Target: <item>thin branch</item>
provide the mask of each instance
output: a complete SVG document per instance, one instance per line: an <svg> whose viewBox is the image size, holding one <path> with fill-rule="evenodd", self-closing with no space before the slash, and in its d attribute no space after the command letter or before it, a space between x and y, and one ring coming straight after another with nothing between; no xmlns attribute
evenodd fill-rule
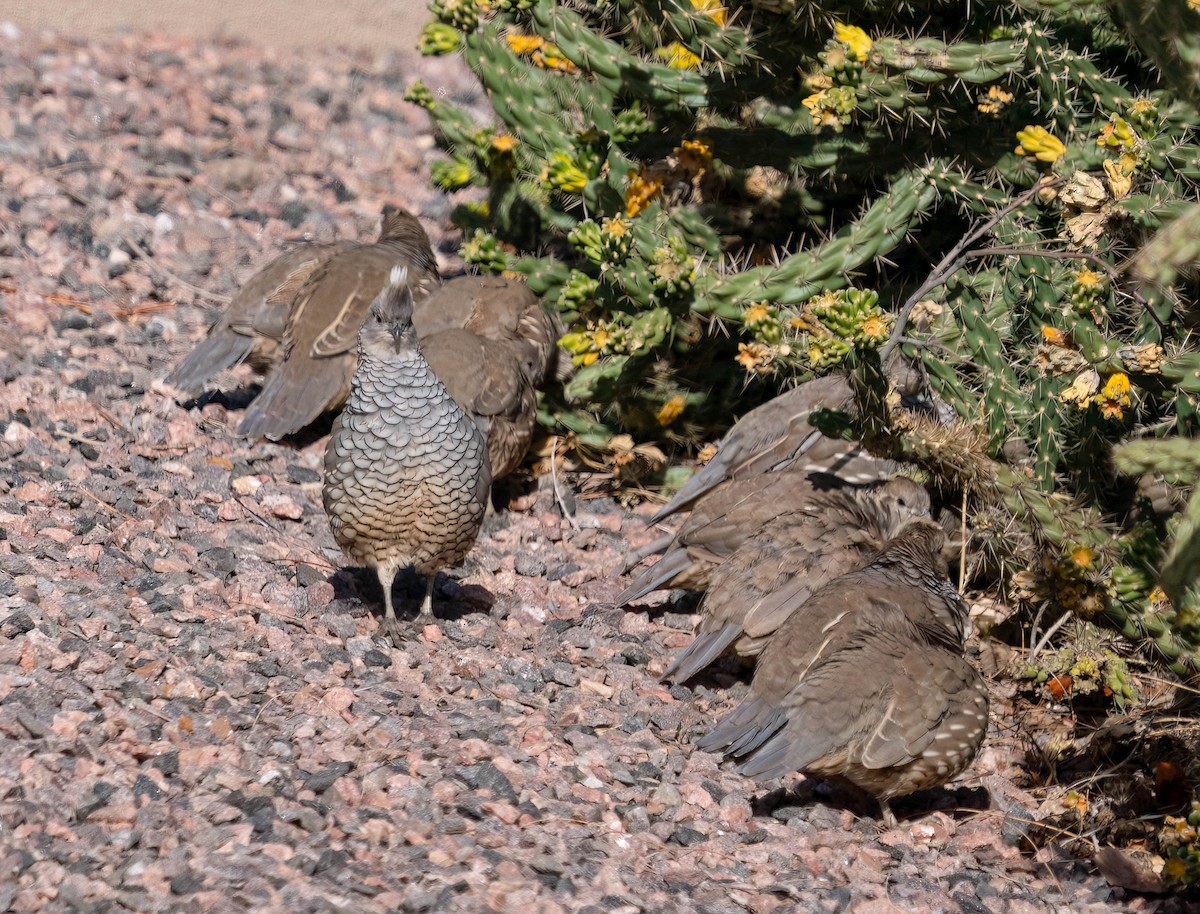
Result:
<svg viewBox="0 0 1200 914"><path fill-rule="evenodd" d="M912 310L930 291L946 283L963 265L971 257L967 250L980 239L992 231L1001 220L1014 211L1024 205L1038 193L1063 181L1063 178L1043 178L965 234L942 259L918 289L911 294L900 309L888 340L881 349L880 356L884 362L901 342Z"/></svg>

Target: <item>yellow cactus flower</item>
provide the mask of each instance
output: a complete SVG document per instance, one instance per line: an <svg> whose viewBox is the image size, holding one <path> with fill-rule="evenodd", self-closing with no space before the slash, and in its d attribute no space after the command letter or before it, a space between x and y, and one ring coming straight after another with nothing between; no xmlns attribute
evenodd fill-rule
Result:
<svg viewBox="0 0 1200 914"><path fill-rule="evenodd" d="M890 323L886 316L881 315L870 315L863 320L861 327L861 336L868 341L879 341L887 339L890 333Z"/></svg>
<svg viewBox="0 0 1200 914"><path fill-rule="evenodd" d="M770 311L765 303L759 302L746 308L743 314L743 321L746 323L754 323L768 319L770 316Z"/></svg>
<svg viewBox="0 0 1200 914"><path fill-rule="evenodd" d="M982 113L992 115L1000 114L1013 100L1013 94L996 85L991 85L977 103L977 109Z"/></svg>
<svg viewBox="0 0 1200 914"><path fill-rule="evenodd" d="M1019 144L1015 151L1019 156L1031 155L1043 162L1052 163L1056 161L1065 154L1065 146L1061 140L1054 136L1044 127L1030 125L1016 133Z"/></svg>
<svg viewBox="0 0 1200 914"><path fill-rule="evenodd" d="M1131 388L1130 380L1126 374L1118 372L1110 376L1101 392L1104 397L1121 401L1126 405L1130 403L1129 395Z"/></svg>
<svg viewBox="0 0 1200 914"><path fill-rule="evenodd" d="M748 371L755 371L770 361L771 353L769 347L757 342L739 343L739 352L735 360Z"/></svg>
<svg viewBox="0 0 1200 914"><path fill-rule="evenodd" d="M655 49L655 55L666 62L669 67L676 69L694 70L699 68L701 61L699 57L679 42L673 42L665 46Z"/></svg>
<svg viewBox="0 0 1200 914"><path fill-rule="evenodd" d="M1041 334L1046 343L1053 346L1064 347L1069 345L1067 334L1058 328L1046 325L1041 328Z"/></svg>
<svg viewBox="0 0 1200 914"><path fill-rule="evenodd" d="M802 104L809 112L816 121L820 110L827 95L827 91L823 89L801 100Z"/></svg>
<svg viewBox="0 0 1200 914"><path fill-rule="evenodd" d="M1070 553L1071 561L1077 566L1082 569L1090 568L1094 562L1096 557L1094 550L1087 546L1081 545L1074 547Z"/></svg>
<svg viewBox="0 0 1200 914"><path fill-rule="evenodd" d="M631 218L646 209L661 192L663 184L662 177L651 177L644 169L640 172L629 170L628 175L630 182L626 192L626 215Z"/></svg>
<svg viewBox="0 0 1200 914"><path fill-rule="evenodd" d="M509 134L499 134L492 137L490 145L493 150L500 152L507 152L513 150L518 144L517 139Z"/></svg>
<svg viewBox="0 0 1200 914"><path fill-rule="evenodd" d="M1124 409L1130 406L1132 401L1130 394L1131 386L1128 376L1121 372L1117 372L1110 376L1102 389L1095 395L1094 400L1099 407L1101 413L1105 418L1120 419L1124 417Z"/></svg>
<svg viewBox="0 0 1200 914"><path fill-rule="evenodd" d="M683 395L677 393L664 403L658 412L656 417L659 425L665 427L675 421L682 413L686 405L686 401Z"/></svg>
<svg viewBox="0 0 1200 914"><path fill-rule="evenodd" d="M544 39L535 35L524 35L511 33L504 37L511 51L519 56L530 56L536 51L541 49L545 43Z"/></svg>
<svg viewBox="0 0 1200 914"><path fill-rule="evenodd" d="M703 173L711 166L713 159L712 148L702 141L691 139L682 142L675 150L675 154L679 159L680 165L683 169L698 175Z"/></svg>
<svg viewBox="0 0 1200 914"><path fill-rule="evenodd" d="M620 239L625 237L629 234L630 228L630 224L624 217L616 216L604 220L600 225L601 232L615 239Z"/></svg>
<svg viewBox="0 0 1200 914"><path fill-rule="evenodd" d="M725 25L727 17L727 10L723 4L717 0L690 0L692 6L697 10L705 14L720 26Z"/></svg>
<svg viewBox="0 0 1200 914"><path fill-rule="evenodd" d="M862 62L867 61L873 42L864 30L856 26L849 26L835 21L834 27L836 40L847 46L851 54L857 61Z"/></svg>

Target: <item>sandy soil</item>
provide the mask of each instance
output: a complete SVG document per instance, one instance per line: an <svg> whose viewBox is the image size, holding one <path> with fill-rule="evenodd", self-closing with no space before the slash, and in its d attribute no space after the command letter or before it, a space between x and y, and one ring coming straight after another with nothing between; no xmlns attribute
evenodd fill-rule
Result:
<svg viewBox="0 0 1200 914"><path fill-rule="evenodd" d="M0 8L0 19L10 20L23 28L51 27L99 39L125 32L161 31L200 38L216 36L238 38L281 49L318 47L330 45L360 48L378 51L414 49L419 30L428 15L423 0L342 0L334 5L325 0L256 0L252 2L220 1L200 4L191 0L99 0L10 0Z"/></svg>

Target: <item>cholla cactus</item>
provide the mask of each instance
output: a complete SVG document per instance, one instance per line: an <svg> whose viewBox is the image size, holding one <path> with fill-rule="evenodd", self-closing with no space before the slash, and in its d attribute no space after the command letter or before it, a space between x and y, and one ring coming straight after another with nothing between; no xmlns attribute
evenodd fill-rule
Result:
<svg viewBox="0 0 1200 914"><path fill-rule="evenodd" d="M1032 595L1145 640L1182 670L1200 657L1200 629L1192 632L1192 579L1157 575L1165 557L1191 554L1197 507L1167 543L1136 501L1133 475L1113 463L1114 447L1126 439L1193 435L1200 417L1200 357L1191 341L1200 311L1185 277L1200 256L1200 209L1188 212L1200 174L1200 147L1193 142L1200 14L1187 0L1150 4L1057 0L944 6L870 5L850 20L846 5L770 0L725 5L714 0L579 0L437 0L422 46L434 54L457 45L495 103L496 125L483 126L417 84L408 96L429 111L448 160L433 175L447 191L473 185L484 199L458 207L465 260L485 270L518 272L562 313L577 374L542 418L595 443L614 436L692 449L719 436L735 414L797 379L851 367L860 373L899 354L919 362L935 393L957 413L958 423L940 427L888 410L888 396L859 406L872 445L921 464L937 487L967 495L971 511L1007 539L976 537L1012 599ZM1171 485L1192 487L1200 468L1192 464Z"/></svg>

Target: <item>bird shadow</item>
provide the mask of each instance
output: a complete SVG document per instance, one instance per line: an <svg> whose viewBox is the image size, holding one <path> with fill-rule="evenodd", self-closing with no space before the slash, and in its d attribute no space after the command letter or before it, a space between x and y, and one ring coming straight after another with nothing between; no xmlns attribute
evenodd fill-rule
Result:
<svg viewBox="0 0 1200 914"><path fill-rule="evenodd" d="M881 822L879 804L871 795L849 783L838 779L807 778L796 785L778 788L755 798L750 805L755 816L786 818L793 809L798 817L811 820L816 810L823 808L835 811L850 811L856 818ZM929 788L891 801L891 809L900 823L925 817L939 811L956 820L971 818L990 808L991 798L986 788L961 786Z"/></svg>
<svg viewBox="0 0 1200 914"><path fill-rule="evenodd" d="M435 584L433 611L438 621L457 621L471 614L489 614L496 598L485 588L476 584L464 584L445 574L439 573ZM362 615L370 614L382 622L384 605L381 589L374 572L370 568L340 568L327 578L334 590L334 599L363 607ZM410 620L418 614L425 592L425 577L409 567L398 572L393 587L393 603L400 621Z"/></svg>
<svg viewBox="0 0 1200 914"><path fill-rule="evenodd" d="M262 389L260 384L244 384L232 389L216 389L206 390L197 396L179 399L178 404L185 409L200 409L211 404L219 405L231 412L237 412L244 411Z"/></svg>
<svg viewBox="0 0 1200 914"><path fill-rule="evenodd" d="M653 621L659 621L668 614L677 615L689 615L695 613L704 596L702 592L679 589L674 589L670 598L660 603L651 605L636 601L622 607L614 603L609 604L615 608L621 608L629 612L646 613L649 619Z"/></svg>
<svg viewBox="0 0 1200 914"><path fill-rule="evenodd" d="M199 409L211 404L219 405L227 411L229 429L235 433L242 420L237 414L242 413L261 392L262 384L251 383L240 385L231 389L219 389L207 390L195 397L179 400L179 405L186 410ZM323 413L299 431L282 437L277 443L298 450L303 450L330 433L333 420L341 410L333 410Z"/></svg>

